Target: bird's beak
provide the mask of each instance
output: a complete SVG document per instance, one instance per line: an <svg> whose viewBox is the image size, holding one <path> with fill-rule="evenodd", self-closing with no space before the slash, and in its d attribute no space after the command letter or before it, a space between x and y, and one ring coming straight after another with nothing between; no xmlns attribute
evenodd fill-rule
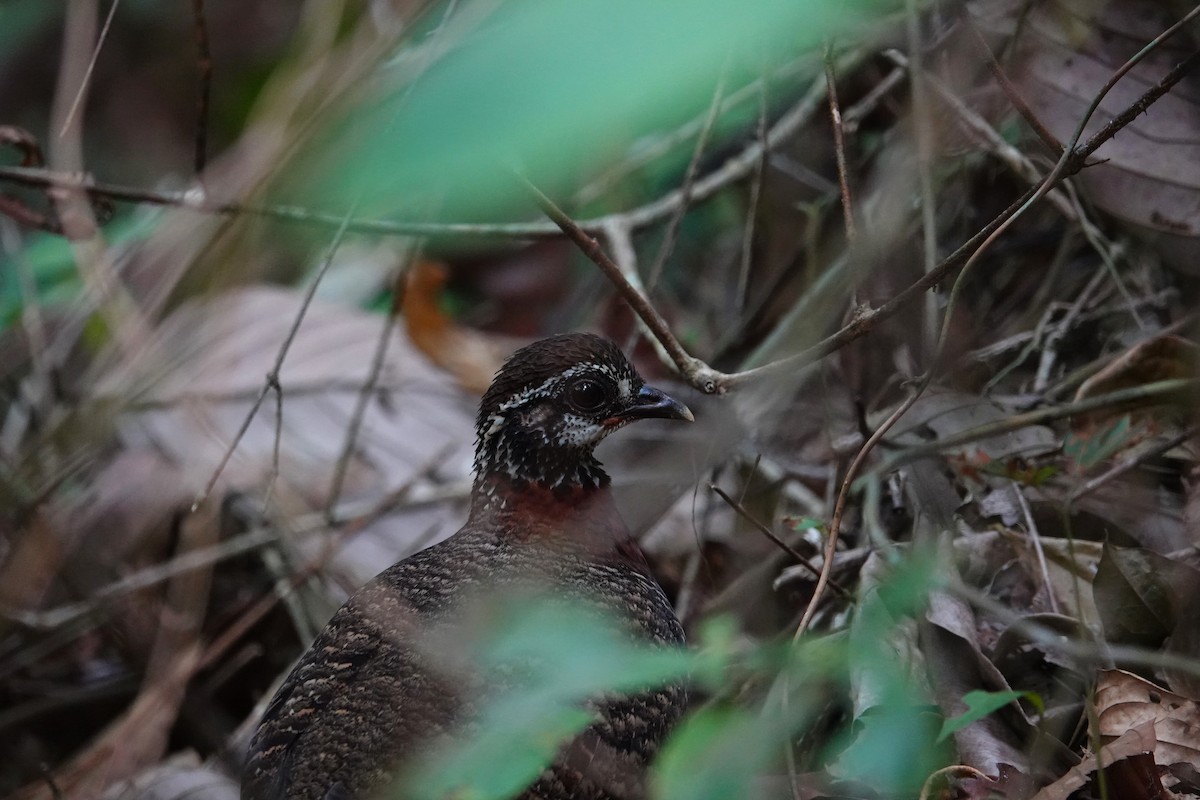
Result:
<svg viewBox="0 0 1200 800"><path fill-rule="evenodd" d="M622 422L640 419L656 418L677 420L690 422L694 421L694 416L687 406L657 389L650 386L643 386L635 398L631 407L615 416L616 420Z"/></svg>

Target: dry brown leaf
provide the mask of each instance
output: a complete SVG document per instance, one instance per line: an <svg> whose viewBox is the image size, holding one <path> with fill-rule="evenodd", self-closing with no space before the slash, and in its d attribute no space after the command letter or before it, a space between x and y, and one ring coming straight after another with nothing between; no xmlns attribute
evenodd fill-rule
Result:
<svg viewBox="0 0 1200 800"><path fill-rule="evenodd" d="M1200 346L1177 335L1165 334L1142 341L1124 351L1101 370L1083 383L1075 395L1076 402L1086 398L1135 387L1158 381L1194 377L1200 368Z"/></svg>
<svg viewBox="0 0 1200 800"><path fill-rule="evenodd" d="M1200 740L1195 732L1200 729L1200 705L1196 701L1171 692L1136 675L1122 670L1105 670L1100 673L1096 688L1097 733L1106 740L1121 736L1132 730L1151 724L1156 733L1153 751L1155 763L1164 766L1185 763L1196 769L1200 769Z"/></svg>
<svg viewBox="0 0 1200 800"><path fill-rule="evenodd" d="M977 622L972 611L963 601L941 592L931 593L924 621L919 621L921 650L935 699L948 719L966 711L961 697L973 690L1002 691L1011 689L1005 678L980 649L976 632ZM1003 765L1008 763L1027 775L1036 769L1021 747L1034 732L1022 714L1006 711L1005 715L993 714L977 720L952 734L962 762L990 776L998 776Z"/></svg>
<svg viewBox="0 0 1200 800"><path fill-rule="evenodd" d="M436 364L453 375L462 387L475 394L482 395L505 358L515 349L516 343L489 336L458 324L443 312L440 306L441 295L448 278L447 268L435 262L423 261L413 264L408 273L401 312L411 342Z"/></svg>
<svg viewBox="0 0 1200 800"><path fill-rule="evenodd" d="M186 304L162 323L142 352L109 372L92 393L119 403L135 403L118 420L119 439L125 449L153 453L191 498L205 485L238 432L301 307L301 292L257 286ZM285 517L322 508L328 499L334 473L385 322L382 317L317 301L309 307L280 371L284 410L278 427L279 471L273 495ZM465 481L470 470L475 402L412 346L403 332L395 329L348 461L341 500L361 508L380 501L399 486L411 486L418 493L436 490L445 481ZM350 585L362 584L388 563L455 530L462 520L461 509L451 502L404 509L368 527L335 554L330 567ZM277 422L274 397L269 394L217 483L217 496L234 490L262 498L273 469ZM118 490L109 502L125 510L130 522L142 511L152 517L159 506L121 476L124 470L113 462L111 484ZM432 468L438 480L424 477Z"/></svg>
<svg viewBox="0 0 1200 800"><path fill-rule="evenodd" d="M1067 800L1074 792L1087 784L1102 764L1106 767L1124 759L1152 752L1156 743L1154 721L1149 721L1138 727L1131 729L1115 740L1103 746L1098 754L1090 754L1077 765L1073 767L1057 780L1041 789L1031 800ZM1142 800L1139 798L1127 798L1124 800Z"/></svg>
<svg viewBox="0 0 1200 800"><path fill-rule="evenodd" d="M1076 179L1099 207L1155 240L1160 250L1176 267L1195 273L1200 244L1200 92L1190 76L1095 152L1096 164L1085 169ZM1146 0L1095 3L1090 0L1062 0L1033 4L1020 29L1019 66L1015 76L1024 97L1044 126L1062 142L1068 139L1094 97L1123 62L1180 18L1172 4ZM1178 36L1152 52L1109 92L1085 129L1081 141L1099 130L1192 51L1186 35Z"/></svg>

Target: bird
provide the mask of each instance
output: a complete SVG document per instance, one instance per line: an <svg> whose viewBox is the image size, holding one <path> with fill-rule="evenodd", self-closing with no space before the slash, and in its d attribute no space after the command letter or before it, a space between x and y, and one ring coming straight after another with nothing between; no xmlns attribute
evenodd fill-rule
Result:
<svg viewBox="0 0 1200 800"><path fill-rule="evenodd" d="M465 697L461 677L442 671L420 635L521 579L538 580L548 592L610 613L632 640L663 647L685 647L683 629L637 542L622 519L606 473L592 451L607 435L639 419L694 420L687 406L646 383L617 346L607 338L587 333L564 333L521 347L502 365L481 400L475 427L474 472L467 523L452 536L389 567L349 598L290 672L268 705L251 743L241 783L244 800L353 800L395 795L395 782L433 742L443 741L470 725L475 701ZM637 800L645 795L645 770L687 708L687 690L680 683L626 695L608 694L587 703L594 716L585 730L560 748L551 764L518 797L523 800Z"/></svg>

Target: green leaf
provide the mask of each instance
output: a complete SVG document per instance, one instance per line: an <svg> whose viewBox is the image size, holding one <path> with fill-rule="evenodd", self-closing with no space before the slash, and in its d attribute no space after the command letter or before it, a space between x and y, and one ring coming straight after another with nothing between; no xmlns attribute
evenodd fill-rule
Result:
<svg viewBox="0 0 1200 800"><path fill-rule="evenodd" d="M1063 446L1064 453L1076 461L1082 469L1086 470L1104 461L1125 447L1132 438L1130 414L1126 414L1091 434L1078 436L1073 433L1067 436Z"/></svg>
<svg viewBox="0 0 1200 800"><path fill-rule="evenodd" d="M899 698L889 704L874 707L855 721L855 736L831 768L832 774L865 782L887 796L914 797L927 776L949 760L948 748L938 748L935 733L938 716L930 708L912 705Z"/></svg>
<svg viewBox="0 0 1200 800"><path fill-rule="evenodd" d="M805 531L811 529L815 529L824 533L827 531L827 526L823 520L807 516L798 518L792 517L785 517L785 522L791 527L793 531Z"/></svg>
<svg viewBox="0 0 1200 800"><path fill-rule="evenodd" d="M695 661L695 655L681 648L656 647L630 639L617 624L588 608L537 595L492 599L486 607L471 609L463 614L467 624L449 629L445 638L434 637L428 645L436 648L442 641L466 644L463 663L476 664L499 685L489 686L481 713L468 727L468 733L445 743L414 771L397 796L431 800L448 797L476 800L502 800L513 796L536 779L562 745L583 730L593 719L584 701L608 692L635 692L684 680Z"/></svg>
<svg viewBox="0 0 1200 800"><path fill-rule="evenodd" d="M992 692L976 690L967 693L962 699L969 709L961 715L945 720L937 739L938 743L944 741L954 733L987 716L1021 698L1027 698L1041 709L1042 699L1034 693L1011 690Z"/></svg>
<svg viewBox="0 0 1200 800"><path fill-rule="evenodd" d="M434 206L443 218L464 221L536 216L538 211L513 173L518 171L554 198L596 174L648 137L664 135L704 112L723 71L730 92L776 68L805 56L812 58L811 76L818 76L820 43L834 37L844 43L876 15L899 6L895 0L654 0L558 0L552 3L503 3L443 31L446 41L440 48L420 36L345 101L345 112L321 123L280 193L311 205L343 211L355 204L362 215L428 215ZM442 54L422 71L417 65L432 52Z"/></svg>
<svg viewBox="0 0 1200 800"><path fill-rule="evenodd" d="M652 776L653 796L662 800L729 800L756 796L755 783L762 770L778 758L787 740L789 723L776 706L758 713L742 708L718 707L704 708L689 717L670 739L658 759Z"/></svg>
<svg viewBox="0 0 1200 800"><path fill-rule="evenodd" d="M397 796L433 799L451 797L463 800L501 800L515 796L538 777L563 743L583 730L592 719L592 715L581 709L545 702L539 703L524 696L514 696L494 705L483 719L479 733L463 746L443 751L428 770L409 787L409 791Z"/></svg>

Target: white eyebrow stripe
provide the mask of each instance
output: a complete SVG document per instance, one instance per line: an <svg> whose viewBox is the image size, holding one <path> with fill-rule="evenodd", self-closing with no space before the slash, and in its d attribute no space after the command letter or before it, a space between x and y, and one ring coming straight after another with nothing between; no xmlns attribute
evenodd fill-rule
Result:
<svg viewBox="0 0 1200 800"><path fill-rule="evenodd" d="M536 398L550 395L557 384L581 374L591 373L599 373L616 380L610 368L605 365L589 362L584 364L573 366L562 372L547 379L537 386L530 386L513 395L499 405L496 411L501 412L521 406Z"/></svg>

